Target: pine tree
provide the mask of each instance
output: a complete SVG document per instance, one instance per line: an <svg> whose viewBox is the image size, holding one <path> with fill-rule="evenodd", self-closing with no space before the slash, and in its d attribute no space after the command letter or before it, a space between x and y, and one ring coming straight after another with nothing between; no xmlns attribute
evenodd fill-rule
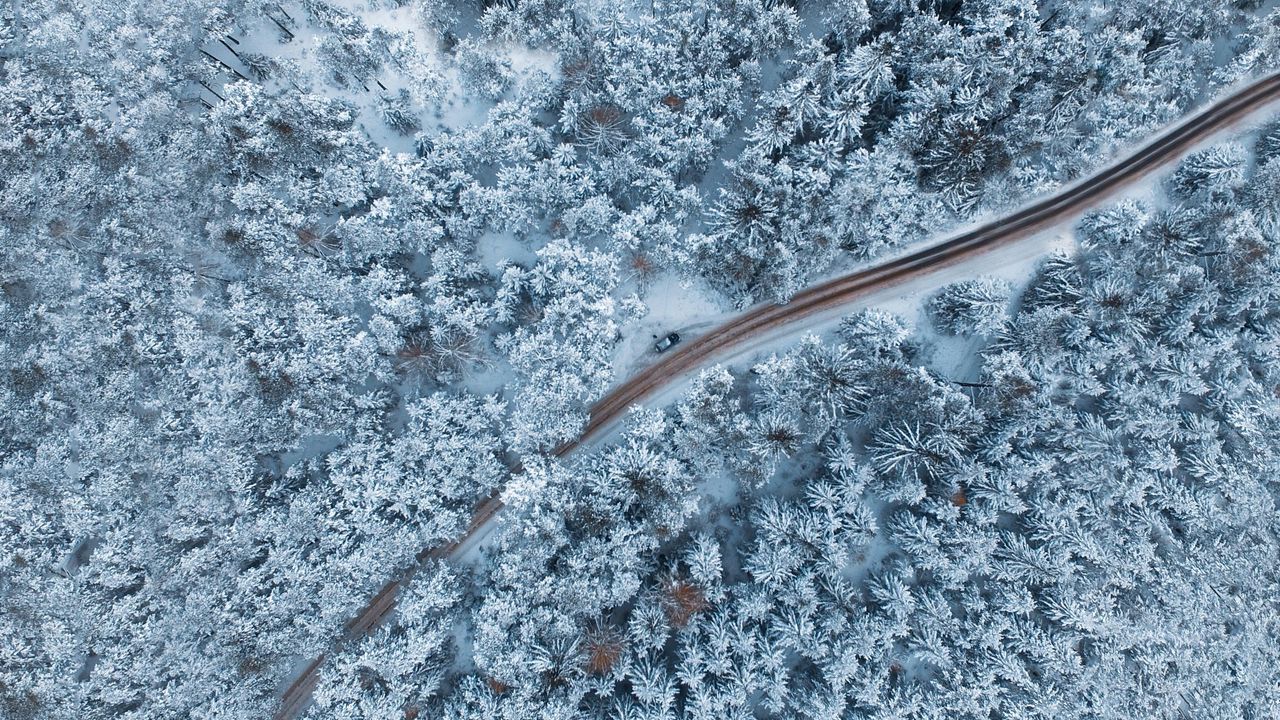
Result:
<svg viewBox="0 0 1280 720"><path fill-rule="evenodd" d="M1003 326L1005 311L1010 295L1010 288L1006 282L992 279L981 279L955 283L946 287L929 301L928 310L931 319L941 331L951 334L993 334Z"/></svg>

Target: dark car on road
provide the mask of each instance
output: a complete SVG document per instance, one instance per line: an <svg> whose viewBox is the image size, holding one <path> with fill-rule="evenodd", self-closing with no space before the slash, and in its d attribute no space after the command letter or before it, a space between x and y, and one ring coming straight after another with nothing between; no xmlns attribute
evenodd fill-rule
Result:
<svg viewBox="0 0 1280 720"><path fill-rule="evenodd" d="M679 334L675 332L671 332L671 333L659 340L654 344L654 348L657 353L661 353L669 349L676 344L680 342L681 339Z"/></svg>

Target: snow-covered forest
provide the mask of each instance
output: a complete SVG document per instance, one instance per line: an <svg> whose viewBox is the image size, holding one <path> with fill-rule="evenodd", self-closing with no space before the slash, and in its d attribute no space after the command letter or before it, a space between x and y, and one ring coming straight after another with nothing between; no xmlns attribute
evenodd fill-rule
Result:
<svg viewBox="0 0 1280 720"><path fill-rule="evenodd" d="M682 378L596 441L564 454L586 427L592 403L657 359L653 339L677 329L687 344L755 303L785 303L805 287L1006 212L1083 177L1234 87L1280 68L1280 10L1261 0L321 0L15 1L0 18L0 718L271 718L304 666L323 657L303 718L494 719L1280 718L1280 114L1238 123L1064 229L1065 247L1020 270L967 266L889 307L853 307L840 319ZM349 625L388 581L402 581L393 612L359 633ZM476 505L498 496L504 505L473 543L453 553L425 553L471 533Z"/></svg>

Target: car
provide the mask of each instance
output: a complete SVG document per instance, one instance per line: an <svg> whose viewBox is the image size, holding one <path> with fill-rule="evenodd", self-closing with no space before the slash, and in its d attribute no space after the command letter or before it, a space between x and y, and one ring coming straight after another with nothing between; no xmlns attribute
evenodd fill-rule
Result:
<svg viewBox="0 0 1280 720"><path fill-rule="evenodd" d="M661 353L669 349L676 344L680 342L681 338L677 332L671 332L654 344L654 348L657 353Z"/></svg>

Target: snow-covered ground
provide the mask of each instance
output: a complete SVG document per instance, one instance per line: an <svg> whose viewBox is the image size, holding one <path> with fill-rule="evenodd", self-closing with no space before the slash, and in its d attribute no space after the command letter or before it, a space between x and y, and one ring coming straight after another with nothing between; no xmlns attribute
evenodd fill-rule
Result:
<svg viewBox="0 0 1280 720"><path fill-rule="evenodd" d="M531 267L536 261L536 253L527 243L510 232L497 232L489 231L477 239L476 250L480 264L486 271L495 272L508 261L517 263L525 267Z"/></svg>
<svg viewBox="0 0 1280 720"><path fill-rule="evenodd" d="M652 347L655 341L673 331L679 333L683 341L693 338L731 318L734 312L726 302L698 283L677 277L672 273L664 273L649 284L643 298L648 310L644 316L620 327L622 338L616 347L613 366L615 377L621 382L656 360L659 356Z"/></svg>
<svg viewBox="0 0 1280 720"><path fill-rule="evenodd" d="M349 11L365 25L370 35L388 35L388 54L372 80L343 87L327 74L320 61L322 43L334 33L312 20L301 2L281 2L266 13L275 21L265 19L240 27L227 38L205 44L204 51L244 76L253 77L240 56L253 52L278 63L281 69L261 83L271 91L281 91L291 83L323 96L350 102L359 110L357 124L372 142L395 153L414 153L415 134L397 132L385 123L376 108L381 95L408 92L412 108L424 132L480 126L495 103L474 92L465 91L457 56L444 52L441 34L424 24L413 4L397 5L336 0L331 5ZM538 73L553 76L558 72L557 57L551 53L513 45L501 47L486 46L486 52L508 71L513 88ZM220 87L196 88L202 98L211 105L219 101ZM222 76L224 84L237 79L229 69Z"/></svg>

